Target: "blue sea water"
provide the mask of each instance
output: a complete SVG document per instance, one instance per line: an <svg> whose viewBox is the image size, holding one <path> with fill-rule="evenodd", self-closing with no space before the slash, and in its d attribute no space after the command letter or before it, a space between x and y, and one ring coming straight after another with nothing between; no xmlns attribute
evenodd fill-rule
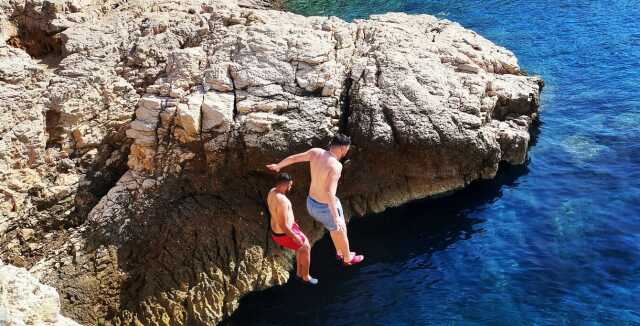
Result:
<svg viewBox="0 0 640 326"><path fill-rule="evenodd" d="M496 180L480 182L449 197L415 202L352 222L350 229L352 247L368 256L363 266L346 270L335 265L332 246L326 236L312 251L312 271L321 281L319 288L309 288L292 281L287 285L251 295L244 299L238 312L226 323L232 325L640 325L640 137L640 0L425 1L421 0L389 1L378 0L288 1L292 10L308 15L335 15L347 20L390 11L431 14L458 22L514 52L524 70L543 77L546 83L542 98L541 122L535 134L528 162L523 166L502 166Z"/></svg>

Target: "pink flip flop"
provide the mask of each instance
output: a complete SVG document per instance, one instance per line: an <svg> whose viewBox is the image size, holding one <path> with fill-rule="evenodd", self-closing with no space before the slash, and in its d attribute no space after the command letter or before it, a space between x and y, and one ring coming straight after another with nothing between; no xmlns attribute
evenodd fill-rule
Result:
<svg viewBox="0 0 640 326"><path fill-rule="evenodd" d="M342 262L343 260L343 256L338 254L336 254L336 260L339 260L337 261ZM355 252L351 252L351 254L355 256L356 253Z"/></svg>
<svg viewBox="0 0 640 326"><path fill-rule="evenodd" d="M360 263L364 260L364 256L362 255L354 255L350 261L348 262L344 262L343 260L343 265L346 266L352 266Z"/></svg>

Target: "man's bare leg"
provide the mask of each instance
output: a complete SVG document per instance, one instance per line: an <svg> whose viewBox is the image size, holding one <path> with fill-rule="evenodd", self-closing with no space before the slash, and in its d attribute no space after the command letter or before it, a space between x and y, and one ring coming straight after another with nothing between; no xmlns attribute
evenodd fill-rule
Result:
<svg viewBox="0 0 640 326"><path fill-rule="evenodd" d="M301 264L301 254L298 252L302 249L298 249L298 250L296 253L296 273L298 277L302 278L302 274L301 273L302 269Z"/></svg>
<svg viewBox="0 0 640 326"><path fill-rule="evenodd" d="M346 227L342 230L338 230L330 231L330 234L338 255L342 257L344 262L349 262L353 258L353 254L350 250Z"/></svg>
<svg viewBox="0 0 640 326"><path fill-rule="evenodd" d="M308 281L310 277L309 273L310 261L310 246L307 240L297 251L296 260L297 258L297 275L302 278L306 281Z"/></svg>

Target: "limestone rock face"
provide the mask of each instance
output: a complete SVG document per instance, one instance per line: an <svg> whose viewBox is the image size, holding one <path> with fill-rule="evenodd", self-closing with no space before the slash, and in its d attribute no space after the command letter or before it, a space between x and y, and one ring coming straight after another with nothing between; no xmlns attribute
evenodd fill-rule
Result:
<svg viewBox="0 0 640 326"><path fill-rule="evenodd" d="M292 153L327 144L338 130L351 135L354 143L338 192L348 216L363 215L411 200L455 190L477 179L493 177L502 161L518 164L525 162L532 124L537 118L542 80L522 74L514 54L453 22L426 15L386 14L348 23L334 17L307 17L263 8L260 1L0 1L0 231L0 256L10 263L26 267L61 292L63 313L85 324L202 325L216 323L233 312L245 293L284 283L288 279L292 256L271 243L264 197L272 185L272 175L263 167ZM309 178L306 165L287 168L297 181L291 196L302 229L315 241L324 231L306 215L304 201Z"/></svg>
<svg viewBox="0 0 640 326"><path fill-rule="evenodd" d="M0 322L4 325L13 325L17 326L28 325L75 326L80 326L77 323L65 317L60 314L60 303L58 294L55 289L49 286L41 284L36 278L23 268L19 268L9 265L5 265L0 262Z"/></svg>

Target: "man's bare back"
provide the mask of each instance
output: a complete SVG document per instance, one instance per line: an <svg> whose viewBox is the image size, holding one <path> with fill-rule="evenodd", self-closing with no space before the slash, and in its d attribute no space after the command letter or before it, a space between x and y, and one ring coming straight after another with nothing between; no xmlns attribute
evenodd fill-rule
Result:
<svg viewBox="0 0 640 326"><path fill-rule="evenodd" d="M342 168L342 165L335 156L328 151L318 148L310 149L310 162L311 182L309 191L309 195L317 201L323 203L327 204L331 201L332 197L336 195L337 187L337 181L340 177Z"/></svg>
<svg viewBox="0 0 640 326"><path fill-rule="evenodd" d="M271 230L275 233L286 233L286 229L291 227L294 221L292 207L290 200L283 194L277 192L275 188L272 188L269 192L267 198L267 202L271 218L270 222L271 226Z"/></svg>

